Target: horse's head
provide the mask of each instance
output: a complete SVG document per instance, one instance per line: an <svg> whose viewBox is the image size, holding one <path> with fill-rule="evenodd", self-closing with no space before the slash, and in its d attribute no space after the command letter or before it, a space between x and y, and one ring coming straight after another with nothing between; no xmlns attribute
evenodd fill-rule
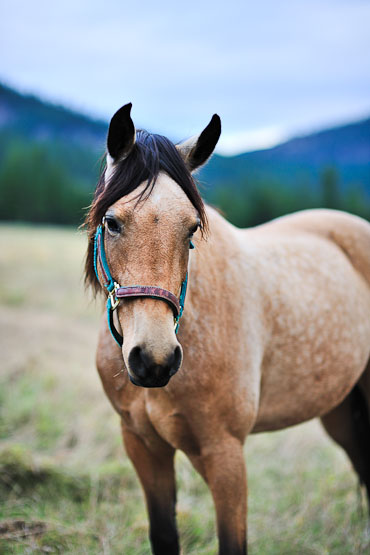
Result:
<svg viewBox="0 0 370 555"><path fill-rule="evenodd" d="M180 367L182 360L182 349L176 334L176 322L181 314L181 304L186 282L192 236L200 229L203 233L207 226L204 205L190 173L204 163L212 153L221 132L219 116L214 115L210 123L200 135L176 146L164 137L135 130L130 114L131 103L119 109L110 122L107 144L107 163L100 179L92 206L87 218L90 237L86 265L86 279L96 290L105 285L111 292L108 303L108 313L112 318L110 301L117 302L117 320L123 340L122 349L123 358L131 380L136 385L151 387L165 386ZM107 286L110 275L121 288ZM97 227L101 236L95 242L95 265L94 260L94 239Z"/></svg>

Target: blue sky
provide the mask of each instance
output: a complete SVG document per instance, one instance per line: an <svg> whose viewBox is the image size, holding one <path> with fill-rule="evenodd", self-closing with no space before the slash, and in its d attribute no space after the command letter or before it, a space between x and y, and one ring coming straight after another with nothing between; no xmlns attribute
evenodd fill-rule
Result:
<svg viewBox="0 0 370 555"><path fill-rule="evenodd" d="M108 119L119 106L132 101L135 124L178 140L200 131L215 111L222 117L223 133L218 152L229 154L271 145L285 138L370 115L370 0L275 0L214 2L189 0L185 3L143 0L139 2L83 0L57 2L13 0L2 4L0 27L0 80L27 92L32 92L97 117Z"/></svg>

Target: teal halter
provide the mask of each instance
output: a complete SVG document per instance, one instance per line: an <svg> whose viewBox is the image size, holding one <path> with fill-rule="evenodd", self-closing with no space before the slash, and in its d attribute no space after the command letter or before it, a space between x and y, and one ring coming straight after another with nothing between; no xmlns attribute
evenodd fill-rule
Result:
<svg viewBox="0 0 370 555"><path fill-rule="evenodd" d="M121 348L123 344L123 336L119 333L115 327L113 317L114 310L118 307L121 299L127 297L147 297L165 301L170 305L174 312L174 317L175 333L177 334L179 327L179 321L183 314L188 280L188 271L181 285L180 296L179 298L169 291L158 287L136 285L123 287L114 281L109 269L106 256L104 244L104 225L99 225L96 231L94 241L94 268L96 276L100 284L106 288L108 295L106 307L108 324L111 334ZM98 269L98 264L103 278L103 282L100 281ZM190 239L189 247L191 250L195 248L193 243Z"/></svg>

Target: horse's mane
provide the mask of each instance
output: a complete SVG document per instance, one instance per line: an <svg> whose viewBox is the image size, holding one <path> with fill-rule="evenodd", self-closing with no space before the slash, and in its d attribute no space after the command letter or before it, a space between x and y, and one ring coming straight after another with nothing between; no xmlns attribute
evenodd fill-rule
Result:
<svg viewBox="0 0 370 555"><path fill-rule="evenodd" d="M104 179L105 167L102 171L95 192L94 198L84 223L88 233L88 245L85 266L85 283L92 286L95 293L100 289L95 273L93 260L94 256L94 236L97 227L101 222L108 208L118 200L134 191L141 183L146 182L146 186L137 198L138 203L146 200L152 192L160 172L164 172L180 186L198 212L203 233L207 228L207 219L204 204L191 174L175 146L170 140L163 136L155 134L151 134L144 130L138 130L136 134L136 141L129 155L124 159L116 164L116 168L107 185Z"/></svg>

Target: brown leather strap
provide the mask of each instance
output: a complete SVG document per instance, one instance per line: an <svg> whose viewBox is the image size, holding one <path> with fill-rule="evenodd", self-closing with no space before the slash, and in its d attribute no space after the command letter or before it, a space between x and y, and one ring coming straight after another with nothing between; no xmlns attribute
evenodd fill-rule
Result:
<svg viewBox="0 0 370 555"><path fill-rule="evenodd" d="M128 297L145 297L156 298L168 302L173 309L176 317L180 314L180 306L178 298L174 294L167 290L158 287L150 286L126 286L117 288L116 293L116 298L118 299Z"/></svg>

